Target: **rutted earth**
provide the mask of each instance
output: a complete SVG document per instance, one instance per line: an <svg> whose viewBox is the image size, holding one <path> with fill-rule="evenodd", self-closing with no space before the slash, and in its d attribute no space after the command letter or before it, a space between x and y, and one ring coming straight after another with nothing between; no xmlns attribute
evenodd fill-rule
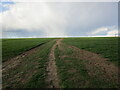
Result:
<svg viewBox="0 0 120 90"><path fill-rule="evenodd" d="M56 65L55 58L55 53L54 52L57 45L59 45L59 44L61 40L59 38L53 46L50 52L48 65L47 68L48 74L46 80L47 83L49 83L49 86L46 88L60 88L59 83L59 79L58 78Z"/></svg>
<svg viewBox="0 0 120 90"><path fill-rule="evenodd" d="M73 50L75 52L70 56L66 55L60 57L62 58L69 57L79 58L78 59L84 60L86 61L85 65L89 75L92 76L96 73L95 66L97 70L98 68L98 71L102 73L101 76L101 78L105 79L105 80L118 83L118 67L113 64L110 62L108 62L106 58L104 58L97 54L92 52L77 48L78 47L67 45L67 48L69 48ZM48 60L46 68L47 73L45 81L46 82L48 86L44 88L60 88L60 82L59 77L57 73L57 68L55 60L56 59L55 56L55 49L58 45L58 47L61 51L65 51L64 50L63 46L67 44L62 43L62 40L64 39L57 39L56 42L51 49L51 50L48 57L49 60ZM8 72L17 68L19 68L19 65L22 64L23 60L23 58L28 57L32 54L36 52L39 48L41 46L37 47L18 56L14 58L3 63L3 69L2 67L3 73L3 79L8 73ZM24 75L25 77L24 79L22 75L21 77L20 75L19 82L24 82L25 84L26 80L29 80L36 71L35 69L31 70L26 74L28 75ZM70 72L74 72L77 70L70 70ZM37 65L35 64L37 63L33 64L33 65ZM15 76L17 77L18 76L14 75Z"/></svg>

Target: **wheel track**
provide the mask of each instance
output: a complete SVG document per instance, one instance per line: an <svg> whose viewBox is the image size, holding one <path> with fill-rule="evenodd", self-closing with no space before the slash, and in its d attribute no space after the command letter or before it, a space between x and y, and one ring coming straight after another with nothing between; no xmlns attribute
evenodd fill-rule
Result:
<svg viewBox="0 0 120 90"><path fill-rule="evenodd" d="M47 74L46 81L48 84L47 88L60 88L59 81L57 73L57 69L55 59L55 53L54 52L57 45L59 46L60 43L62 39L58 39L57 41L56 39L56 42L53 46L50 52L49 56L49 60L47 68L47 72L49 72Z"/></svg>

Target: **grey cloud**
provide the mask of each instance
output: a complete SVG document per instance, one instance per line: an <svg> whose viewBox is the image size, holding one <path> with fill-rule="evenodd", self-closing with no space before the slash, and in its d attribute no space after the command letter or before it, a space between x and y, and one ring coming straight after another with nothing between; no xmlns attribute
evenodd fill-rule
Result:
<svg viewBox="0 0 120 90"><path fill-rule="evenodd" d="M118 22L118 4L114 2L90 2L84 2L86 3L78 2L60 2L62 3L56 2L58 3L45 3L45 5L42 3L33 3L29 4L24 3L19 5L19 4L12 8L13 10L6 12L5 13L4 20L5 18L4 25L6 31L6 29L10 32L5 35L8 35L8 37L11 31L9 30L13 30L16 35L21 36L32 36L30 37L34 36L38 37L43 36L85 36L89 35L87 33L92 31L98 28L109 26L117 26ZM20 32L16 31L18 30L23 30ZM21 8L23 7L26 7L26 9ZM102 34L107 34L103 32L102 32ZM32 34L34 31L34 35ZM42 6L43 4L43 8ZM20 10L20 14L19 12Z"/></svg>

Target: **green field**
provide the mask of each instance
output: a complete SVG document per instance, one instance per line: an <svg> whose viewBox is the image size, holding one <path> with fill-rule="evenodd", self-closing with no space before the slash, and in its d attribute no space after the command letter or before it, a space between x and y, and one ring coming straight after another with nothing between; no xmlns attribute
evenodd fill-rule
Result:
<svg viewBox="0 0 120 90"><path fill-rule="evenodd" d="M55 88L57 86L53 83L58 81L54 80L57 78L59 81L59 87L56 88L118 88L119 84L118 86L117 78L118 73L116 69L119 67L118 60L118 38L112 37L92 37L90 38L86 37L82 37L80 38L51 38L47 38L25 39L3 39L2 42L2 50L3 56L2 54L3 62L3 71L2 75L3 83L3 88L52 88L48 86L51 86ZM57 76L58 77L54 76L54 73L57 73ZM46 81L46 78L51 79L51 80ZM51 67L49 69L48 67L49 63ZM56 67L57 72L55 70Z"/></svg>
<svg viewBox="0 0 120 90"><path fill-rule="evenodd" d="M45 85L46 85L44 81L46 73L46 66L45 68L46 63L48 60L48 55L50 50L52 46L55 42L56 41L52 41L48 42L44 44L39 47L38 48L35 52L29 53L26 57L22 58L22 59L21 63L17 63L17 65L13 68L8 68L8 71L7 72L3 72L3 87L8 88L29 88L27 87L34 88L38 88L45 87ZM38 39L35 40L37 41L44 41L45 40ZM14 60L12 63L11 61L11 66L14 65ZM45 41L50 40L48 39L44 39L46 40ZM8 77L7 75L6 77L7 73L9 73ZM20 82L19 79L19 78L21 78ZM36 39L32 39L34 40ZM27 45L29 45L28 43ZM22 84L21 82L22 80ZM17 48L16 49L17 51Z"/></svg>
<svg viewBox="0 0 120 90"><path fill-rule="evenodd" d="M89 38L85 37L86 38L68 38L64 39L63 43L64 42L67 44L75 46L79 48L94 52L103 56L104 57L110 59L108 60L116 64L117 66L118 62L118 47L119 49L118 45L119 41L118 43L118 38L114 37L95 37L91 38L93 37Z"/></svg>
<svg viewBox="0 0 120 90"><path fill-rule="evenodd" d="M24 52L40 44L42 44L47 42L52 39L50 38L41 38L43 39L37 38L33 39L29 38L31 39L3 39L2 42L2 51L3 49L2 54L2 58L3 62L6 61L6 60L11 58Z"/></svg>
<svg viewBox="0 0 120 90"><path fill-rule="evenodd" d="M113 88L117 87L117 82L110 80L111 79L107 80L106 79L104 76L105 73L101 72L98 67L94 66L96 65L91 66L91 70L88 72L89 68L85 66L90 64L85 60L84 59L76 58L76 55L80 53L77 52L76 54L72 48L68 48L68 45L72 45L78 47L78 48L94 52L102 56L103 57L108 58L108 62L115 63L113 64L118 65L118 38L66 38L62 41L64 44L63 46L62 44L63 50L59 50L61 49L57 47L55 52L56 54L56 61L58 68L58 74L60 78L60 84L62 88L77 88L75 87L82 88L107 88L105 87ZM91 76L90 74L89 76L89 72L92 72Z"/></svg>

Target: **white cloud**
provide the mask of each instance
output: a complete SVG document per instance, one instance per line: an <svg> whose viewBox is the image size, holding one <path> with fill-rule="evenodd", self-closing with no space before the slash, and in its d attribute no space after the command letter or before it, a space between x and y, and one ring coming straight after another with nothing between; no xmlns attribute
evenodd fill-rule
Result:
<svg viewBox="0 0 120 90"><path fill-rule="evenodd" d="M0 0L3 2L8 2L12 1L17 2L119 2L119 0Z"/></svg>
<svg viewBox="0 0 120 90"><path fill-rule="evenodd" d="M113 31L108 31L107 34L107 36L118 36L118 30L111 30Z"/></svg>
<svg viewBox="0 0 120 90"><path fill-rule="evenodd" d="M87 34L94 35L99 34L99 33L108 31L108 28L106 27L103 27L99 28Z"/></svg>
<svg viewBox="0 0 120 90"><path fill-rule="evenodd" d="M14 31L21 30L26 30L30 32L33 31L31 32L35 31L39 31L43 32L46 36L62 36L66 35L65 31L62 31L66 28L64 28L65 22L64 16L60 15L62 14L56 11L55 12L53 8L46 3L18 3L13 5L12 5L10 10L6 11L2 13L0 13L1 16L2 14L2 21L1 19L4 32L5 31L12 31L10 30Z"/></svg>
<svg viewBox="0 0 120 90"><path fill-rule="evenodd" d="M16 37L17 37L17 34L19 35L18 36L24 37L26 36L21 34L26 34L27 37L39 37L38 35L44 34L42 35L48 37L52 37L57 36L57 37L62 36L84 36L88 30L92 30L92 29L100 26L116 25L117 17L117 3L52 3L38 2L40 3L32 2L26 2L22 3L16 3L11 5L9 10L7 10L2 13L0 13L1 16L2 14L2 19L0 19L0 25L2 24L4 34L6 34L7 31L10 38L11 36ZM101 27L103 28L99 28L91 32L91 35L99 34L99 33L107 31L108 27ZM33 33L28 36L26 33ZM22 33L18 33L15 33L18 32L20 31L21 29ZM36 36L34 33L38 33L37 34ZM14 33L13 33L11 32L16 32ZM31 36L33 34L35 35ZM106 14L107 12L107 16Z"/></svg>
<svg viewBox="0 0 120 90"><path fill-rule="evenodd" d="M93 36L118 36L118 31L117 26L109 26L107 27L102 27L94 30L86 34ZM103 34L105 35L102 35Z"/></svg>
<svg viewBox="0 0 120 90"><path fill-rule="evenodd" d="M2 38L2 15L0 13L0 38Z"/></svg>

